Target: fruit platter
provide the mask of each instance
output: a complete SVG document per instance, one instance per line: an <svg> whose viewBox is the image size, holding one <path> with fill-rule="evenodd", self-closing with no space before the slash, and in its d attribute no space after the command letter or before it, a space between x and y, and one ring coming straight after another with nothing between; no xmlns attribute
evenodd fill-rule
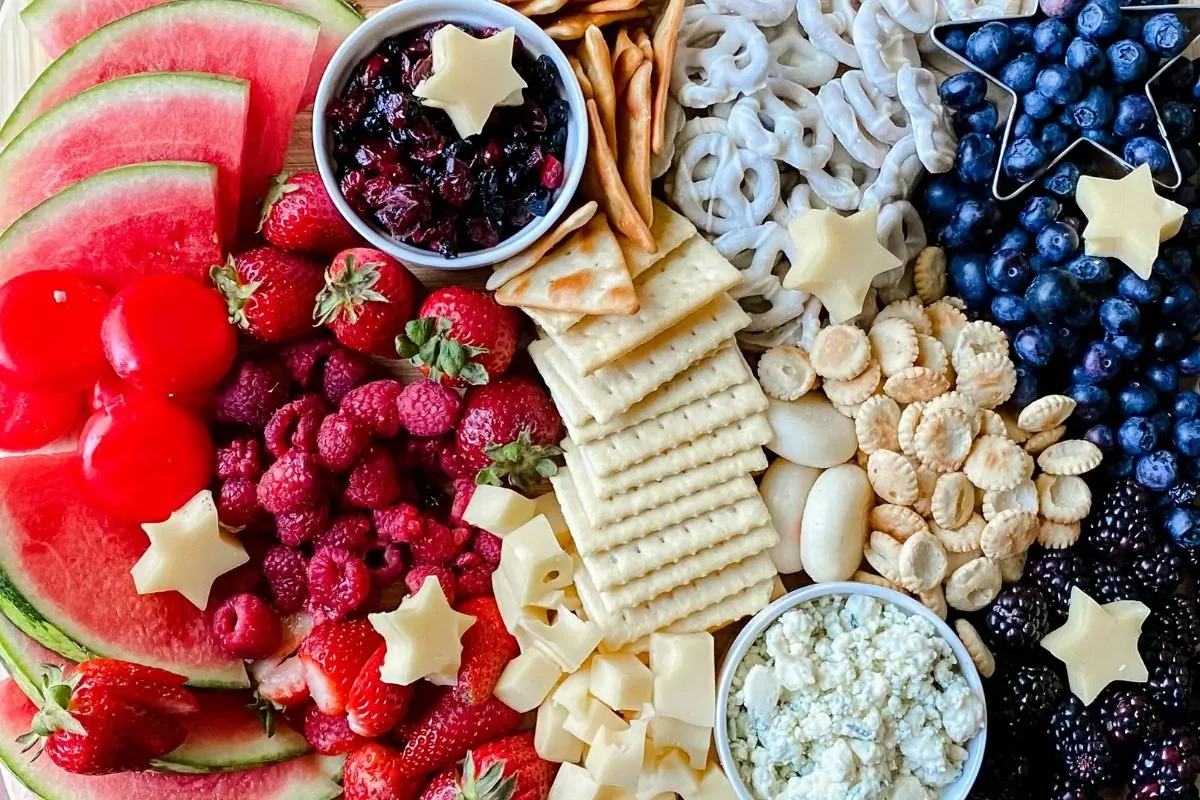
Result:
<svg viewBox="0 0 1200 800"><path fill-rule="evenodd" d="M46 800L1200 800L1200 62L1200 6L1120 0L510 0L0 0L0 799Z"/></svg>

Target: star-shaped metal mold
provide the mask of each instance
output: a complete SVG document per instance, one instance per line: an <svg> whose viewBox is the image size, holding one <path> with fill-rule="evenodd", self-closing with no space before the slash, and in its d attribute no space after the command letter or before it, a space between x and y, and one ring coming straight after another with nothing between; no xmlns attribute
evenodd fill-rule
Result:
<svg viewBox="0 0 1200 800"><path fill-rule="evenodd" d="M1009 107L999 148L996 166L992 181L992 195L1002 201L1015 198L1067 159L1095 161L1108 174L1130 172L1134 167L1107 147L1079 134L1059 153L1040 168L1033 178L1023 183L1018 183L1003 172L1003 160L1011 143L1013 126L1020 112L1021 100L1017 92L946 44L946 37L953 31L963 31L967 36L990 22L1014 23L1023 21L1035 24L1050 17L1036 8L1031 12L1018 15L975 20L943 22L934 26L931 31L933 41L940 49L970 70L981 74L991 85L1006 93L1009 99ZM1177 16L1188 32L1188 43L1179 54L1167 60L1144 81L1143 89L1153 109L1158 135L1169 156L1171 173L1168 180L1155 175L1154 183L1167 190L1174 190L1182 184L1183 176L1173 147L1167 134L1152 86L1177 63L1200 37L1200 5L1121 6L1121 14L1149 17L1162 13L1170 13Z"/></svg>

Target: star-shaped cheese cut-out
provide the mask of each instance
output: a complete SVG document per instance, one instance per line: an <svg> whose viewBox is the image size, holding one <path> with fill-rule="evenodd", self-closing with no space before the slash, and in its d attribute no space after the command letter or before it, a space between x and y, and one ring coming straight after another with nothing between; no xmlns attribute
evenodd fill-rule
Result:
<svg viewBox="0 0 1200 800"><path fill-rule="evenodd" d="M794 243L795 256L782 284L785 288L805 291L818 297L835 322L843 322L861 313L867 292L876 276L902 266L903 262L880 244L877 238L878 208L874 206L844 217L831 210L805 210L790 221L788 231Z"/></svg>
<svg viewBox="0 0 1200 800"><path fill-rule="evenodd" d="M130 571L139 594L177 591L199 609L206 610L212 585L218 577L246 563L250 558L240 542L234 537L222 531L211 491L201 491L163 522L145 523L141 526L150 540L150 546Z"/></svg>
<svg viewBox="0 0 1200 800"><path fill-rule="evenodd" d="M1137 649L1143 623L1150 613L1148 606L1136 601L1120 601L1101 605L1079 588L1074 586L1071 596L1067 623L1042 638L1041 645L1066 665L1071 691L1086 704L1090 704L1108 684L1114 681L1146 682L1149 673Z"/></svg>
<svg viewBox="0 0 1200 800"><path fill-rule="evenodd" d="M398 685L409 685L419 679L434 675L439 683L454 682L448 676L456 676L461 662L461 636L475 621L475 617L454 611L448 602L437 579L426 579L417 593L406 598L395 611L368 615L369 622L385 640L386 650L380 677L383 682Z"/></svg>
<svg viewBox="0 0 1200 800"><path fill-rule="evenodd" d="M1158 255L1160 244L1178 233L1187 210L1184 206L1159 196L1156 192L1149 167L1144 164L1120 179L1108 179L1091 176L1080 176L1075 200L1089 221L1083 232L1085 254L1093 256L1113 257L1119 259L1144 280L1150 277L1153 264Z"/></svg>
<svg viewBox="0 0 1200 800"><path fill-rule="evenodd" d="M450 24L435 32L432 40L433 64L431 75L415 89L414 94L423 99L425 105L445 110L460 136L464 138L480 133L496 105L511 105L515 94L528 86L512 65L515 29L509 28L484 39L478 39Z"/></svg>

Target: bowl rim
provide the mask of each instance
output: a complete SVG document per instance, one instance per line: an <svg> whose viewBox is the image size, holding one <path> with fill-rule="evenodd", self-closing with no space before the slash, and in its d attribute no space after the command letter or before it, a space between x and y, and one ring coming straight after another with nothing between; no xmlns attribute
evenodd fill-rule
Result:
<svg viewBox="0 0 1200 800"><path fill-rule="evenodd" d="M322 182L341 215L372 245L405 262L429 268L452 271L471 269L494 264L521 253L552 229L568 208L581 182L588 154L588 133L586 102L581 86L563 50L535 22L496 0L405 0L385 8L362 23L338 48L322 76L313 109L312 130L314 156ZM570 107L564 181L549 211L494 247L471 252L451 258L398 241L363 219L346 201L336 180L324 111L342 89L352 71L367 53L388 37L437 21L461 22L474 25L486 23L513 28L526 47L536 55L548 54L554 63L563 86L563 97Z"/></svg>
<svg viewBox="0 0 1200 800"><path fill-rule="evenodd" d="M767 628L786 612L805 602L833 595L862 595L895 605L908 615L918 615L932 622L939 635L949 644L970 687L983 703L983 728L967 743L968 757L958 778L942 789L938 800L964 800L978 777L987 740L988 724L987 706L981 677L965 646L947 623L922 604L908 596L888 588L850 581L815 584L792 590L757 613L741 630L725 654L719 672L714 731L714 738L719 761L739 800L759 800L742 781L730 748L727 709L734 676L751 645L761 637Z"/></svg>

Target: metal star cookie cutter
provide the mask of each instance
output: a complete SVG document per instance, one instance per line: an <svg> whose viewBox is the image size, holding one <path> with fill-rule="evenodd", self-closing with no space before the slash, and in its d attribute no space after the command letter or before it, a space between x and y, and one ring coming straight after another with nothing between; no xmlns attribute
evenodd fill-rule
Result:
<svg viewBox="0 0 1200 800"><path fill-rule="evenodd" d="M994 197L1002 201L1014 199L1061 163L1079 154L1072 151L1091 148L1102 161L1111 161L1123 174L1132 170L1134 166L1104 145L1080 135L1073 140L1056 156L1045 164L1032 179L1009 190L1015 182L1003 173L1003 159L1009 148L1020 102L1018 94L995 76L971 62L947 46L945 39L949 32L959 30L969 35L990 22L1012 23L1026 21L1037 23L1049 17L1036 7L1030 13L975 20L942 22L931 28L931 38L940 49L970 70L981 74L992 86L1006 93L1009 103L991 188ZM1170 13L1177 16L1188 32L1189 42L1178 55L1167 60L1144 82L1144 93L1153 107L1158 134L1169 155L1171 174L1169 182L1156 175L1153 180L1156 185L1167 190L1174 190L1183 183L1183 176L1172 144L1167 135L1153 91L1153 84L1177 62L1186 57L1187 50L1200 39L1200 5L1161 5L1121 6L1121 13L1148 17L1162 13Z"/></svg>

